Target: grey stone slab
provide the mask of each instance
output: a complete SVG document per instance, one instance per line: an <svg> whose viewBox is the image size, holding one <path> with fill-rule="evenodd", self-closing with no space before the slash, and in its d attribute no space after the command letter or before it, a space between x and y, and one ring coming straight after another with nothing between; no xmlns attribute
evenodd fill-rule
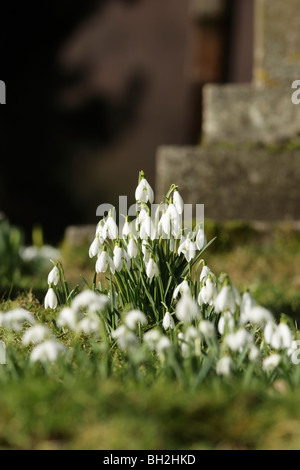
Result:
<svg viewBox="0 0 300 470"><path fill-rule="evenodd" d="M237 219L254 220L300 220L300 148L292 150L250 146L233 146L225 148L213 145L206 147L160 147L157 152L156 172L156 201L160 202L172 183L178 184L180 192L185 203L196 204L205 204L205 218L221 220Z"/></svg>
<svg viewBox="0 0 300 470"><path fill-rule="evenodd" d="M203 93L204 100L203 123L203 138L205 142L211 143L219 141L250 142L272 143L292 139L300 133L300 105L293 104L291 99L293 91L290 84L284 84L280 89L266 88L258 88L253 85L244 84L240 85L235 84L225 85L209 85L204 86Z"/></svg>

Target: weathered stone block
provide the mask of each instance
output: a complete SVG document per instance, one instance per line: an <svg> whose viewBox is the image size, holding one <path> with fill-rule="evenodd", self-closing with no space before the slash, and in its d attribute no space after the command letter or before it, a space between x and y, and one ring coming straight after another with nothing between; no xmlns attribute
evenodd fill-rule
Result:
<svg viewBox="0 0 300 470"><path fill-rule="evenodd" d="M300 133L300 105L292 104L291 97L293 91L290 84L283 85L280 89L267 88L258 88L252 85L206 85L203 91L204 100L203 129L203 137L205 142L227 141L272 143L291 139Z"/></svg>
<svg viewBox="0 0 300 470"><path fill-rule="evenodd" d="M185 203L197 204L205 204L205 218L222 220L235 219L275 221L280 220L300 220L300 147L294 149L247 146L168 147L159 147L157 154L156 194L157 202L160 202L172 183L178 184Z"/></svg>

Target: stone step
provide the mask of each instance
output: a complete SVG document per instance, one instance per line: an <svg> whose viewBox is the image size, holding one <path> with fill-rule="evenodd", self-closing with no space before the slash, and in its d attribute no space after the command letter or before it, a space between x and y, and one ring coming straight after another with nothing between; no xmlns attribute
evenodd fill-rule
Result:
<svg viewBox="0 0 300 470"><path fill-rule="evenodd" d="M300 220L300 145L291 145L273 147L250 145L212 145L197 147L186 147L164 146L158 148L156 164L156 202L160 202L172 183L177 184L185 203L196 204L204 204L205 218L219 220L237 219L263 221Z"/></svg>
<svg viewBox="0 0 300 470"><path fill-rule="evenodd" d="M220 141L273 143L288 140L300 134L300 105L293 104L291 99L293 91L292 82L277 88L266 87L261 88L251 84L206 85L203 90L204 107L203 116L203 142L212 143Z"/></svg>

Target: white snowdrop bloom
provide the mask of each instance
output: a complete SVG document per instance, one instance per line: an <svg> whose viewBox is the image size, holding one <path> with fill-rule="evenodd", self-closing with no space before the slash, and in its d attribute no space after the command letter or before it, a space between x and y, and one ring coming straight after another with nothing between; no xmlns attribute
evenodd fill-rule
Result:
<svg viewBox="0 0 300 470"><path fill-rule="evenodd" d="M183 211L184 207L184 203L182 198L177 189L175 189L173 193L173 203L178 213L179 214L181 215Z"/></svg>
<svg viewBox="0 0 300 470"><path fill-rule="evenodd" d="M181 321L185 324L191 323L194 319L200 319L200 314L197 303L194 301L190 295L183 295L179 301L178 302L176 308L176 315L179 321Z"/></svg>
<svg viewBox="0 0 300 470"><path fill-rule="evenodd" d="M241 302L241 296L239 292L236 287L232 284L231 286L232 290L236 305L240 306Z"/></svg>
<svg viewBox="0 0 300 470"><path fill-rule="evenodd" d="M257 346L253 344L254 345L251 345L248 356L249 356L250 361L254 362L258 360L260 356L260 351Z"/></svg>
<svg viewBox="0 0 300 470"><path fill-rule="evenodd" d="M108 272L109 268L114 275L115 270L115 267L113 261L108 254L107 251L102 251L102 252L98 254L98 258L97 259L95 268L97 273L103 273Z"/></svg>
<svg viewBox="0 0 300 470"><path fill-rule="evenodd" d="M60 274L58 269L57 266L54 266L52 270L50 272L48 276L48 284L52 284L56 286L58 283L60 278Z"/></svg>
<svg viewBox="0 0 300 470"><path fill-rule="evenodd" d="M172 344L168 337L164 336L161 336L156 345L156 351L159 356L172 348Z"/></svg>
<svg viewBox="0 0 300 470"><path fill-rule="evenodd" d="M132 238L130 238L130 239L127 246L127 250L128 256L132 259L137 257L138 251L136 243L134 239Z"/></svg>
<svg viewBox="0 0 300 470"><path fill-rule="evenodd" d="M145 209L141 209L138 214L137 218L135 220L135 225L137 232L141 226L148 215L148 211Z"/></svg>
<svg viewBox="0 0 300 470"><path fill-rule="evenodd" d="M157 265L153 258L150 258L146 266L146 273L148 277L148 278L152 279L155 275L155 277L159 276L159 270Z"/></svg>
<svg viewBox="0 0 300 470"><path fill-rule="evenodd" d="M30 362L41 362L45 363L50 362L54 362L58 359L59 355L65 351L66 347L61 343L55 340L47 340L37 345L32 351L30 357Z"/></svg>
<svg viewBox="0 0 300 470"><path fill-rule="evenodd" d="M44 300L44 305L45 309L49 309L48 308L52 309L56 309L58 302L57 297L52 287L49 288Z"/></svg>
<svg viewBox="0 0 300 470"><path fill-rule="evenodd" d="M142 222L140 228L140 238L143 240L147 240L145 239L149 238L153 241L156 237L156 231L155 226L152 219L150 215L149 216L148 214Z"/></svg>
<svg viewBox="0 0 300 470"><path fill-rule="evenodd" d="M171 236L171 223L170 218L166 212L162 214L160 219L158 223L158 227L157 232L158 230L158 235L164 238L170 238Z"/></svg>
<svg viewBox="0 0 300 470"><path fill-rule="evenodd" d="M99 330L101 325L99 317L95 314L88 314L90 315L86 316L79 321L76 326L76 331L80 333L90 334L93 333L99 333Z"/></svg>
<svg viewBox="0 0 300 470"><path fill-rule="evenodd" d="M267 372L270 371L274 370L279 364L281 360L281 356L278 354L273 354L263 360L262 365L263 370Z"/></svg>
<svg viewBox="0 0 300 470"><path fill-rule="evenodd" d="M166 330L170 329L174 329L175 327L175 323L173 318L171 314L167 311L164 316L162 324L164 329Z"/></svg>
<svg viewBox="0 0 300 470"><path fill-rule="evenodd" d="M36 324L35 323L35 320L32 314L26 310L22 308L17 308L1 315L1 319L0 326L2 326L7 329L15 331L20 331L23 327L25 322L27 322L32 325Z"/></svg>
<svg viewBox="0 0 300 470"><path fill-rule="evenodd" d="M135 197L136 201L140 201L146 203L149 201L152 204L154 201L154 193L150 185L146 179L142 178L136 189L135 193Z"/></svg>
<svg viewBox="0 0 300 470"><path fill-rule="evenodd" d="M203 284L198 296L198 301L199 305L205 304L212 305L213 305L214 301L217 296L217 288L215 283L210 276L203 281Z"/></svg>
<svg viewBox="0 0 300 470"><path fill-rule="evenodd" d="M290 346L286 352L289 357L293 355L296 351L299 351L300 353L300 340L293 340Z"/></svg>
<svg viewBox="0 0 300 470"><path fill-rule="evenodd" d="M290 348L292 343L292 334L290 328L285 324L281 322L278 326L272 322L268 322L265 328L264 332L264 336L267 343L271 345L275 349L283 349Z"/></svg>
<svg viewBox="0 0 300 470"><path fill-rule="evenodd" d="M115 269L117 272L121 270L123 267L123 263L126 262L127 264L127 261L125 253L122 247L115 245L113 253L114 254L113 258L113 262L115 267Z"/></svg>
<svg viewBox="0 0 300 470"><path fill-rule="evenodd" d="M251 334L247 331L244 329L240 329L236 331L237 332L227 334L224 339L224 343L228 346L230 350L234 352L239 351L237 352L242 352L245 348L253 343L253 338Z"/></svg>
<svg viewBox="0 0 300 470"><path fill-rule="evenodd" d="M43 325L35 325L26 330L22 338L23 345L27 345L31 343L36 344L37 344L43 341L52 337L52 335L51 331L47 326Z"/></svg>
<svg viewBox="0 0 300 470"><path fill-rule="evenodd" d="M74 331L76 328L80 317L77 312L76 312L72 309L68 307L64 307L59 313L57 321L58 326L65 327L66 327Z"/></svg>
<svg viewBox="0 0 300 470"><path fill-rule="evenodd" d="M124 325L122 325L112 332L112 337L116 339L121 350L124 350L136 347L138 343L138 339L136 335Z"/></svg>
<svg viewBox="0 0 300 470"><path fill-rule="evenodd" d="M236 304L234 295L231 286L228 285L224 285L218 294L214 302L215 310L217 313L221 313L223 311L229 311L232 313L234 313L236 309Z"/></svg>
<svg viewBox="0 0 300 470"><path fill-rule="evenodd" d="M187 281L185 280L184 280L174 289L173 298L173 299L178 297L177 296L180 294L181 296L186 295L191 295L191 293L189 285Z"/></svg>
<svg viewBox="0 0 300 470"><path fill-rule="evenodd" d="M89 251L89 257L92 258L96 256L101 251L102 247L98 236L96 236L90 246Z"/></svg>
<svg viewBox="0 0 300 470"><path fill-rule="evenodd" d="M187 343L195 341L195 340L200 338L200 332L193 326L189 326L184 333L183 337L184 339Z"/></svg>
<svg viewBox="0 0 300 470"><path fill-rule="evenodd" d="M183 241L181 242L179 247L178 250L178 254L179 256L182 252L183 253L185 257L187 262L189 262L195 257L196 253L196 245L189 237L185 238L183 236Z"/></svg>
<svg viewBox="0 0 300 470"><path fill-rule="evenodd" d="M132 224L129 220L128 218L127 218L122 229L122 235L123 239L125 239L131 234L133 234L133 229Z"/></svg>
<svg viewBox="0 0 300 470"><path fill-rule="evenodd" d="M207 238L206 236L203 228L199 228L197 231L196 238L195 243L196 241L196 246L199 251L201 251L207 243Z"/></svg>
<svg viewBox="0 0 300 470"><path fill-rule="evenodd" d="M218 324L218 330L221 335L225 334L224 333L227 328L227 332L232 332L234 328L235 324L233 316L230 312L224 312L220 318Z"/></svg>
<svg viewBox="0 0 300 470"><path fill-rule="evenodd" d="M118 234L118 228L116 223L113 217L109 215L104 225L102 233L104 239L108 239L107 238L114 240L117 238Z"/></svg>
<svg viewBox="0 0 300 470"><path fill-rule="evenodd" d="M257 305L255 301L249 292L244 292L241 300L240 311L240 323L242 324L246 324L249 320L248 314L253 307Z"/></svg>
<svg viewBox="0 0 300 470"><path fill-rule="evenodd" d="M199 330L201 334L202 334L204 338L214 338L216 333L214 325L211 321L207 320L201 320L199 324Z"/></svg>
<svg viewBox="0 0 300 470"><path fill-rule="evenodd" d="M103 294L99 294L91 290L85 290L80 293L76 295L76 297L72 300L71 307L73 311L78 312L83 309L87 312L91 313L95 313L95 312L104 310L108 306L109 300L107 296Z"/></svg>
<svg viewBox="0 0 300 470"><path fill-rule="evenodd" d="M129 329L133 330L137 328L138 324L141 324L146 325L147 323L147 319L144 313L139 310L132 310L127 313L126 312L125 320L125 324Z"/></svg>
<svg viewBox="0 0 300 470"><path fill-rule="evenodd" d="M216 371L217 375L224 376L228 376L230 373L234 365L233 361L232 360L229 356L223 356L223 357L219 359L216 365Z"/></svg>
<svg viewBox="0 0 300 470"><path fill-rule="evenodd" d="M274 322L274 318L271 312L265 308L260 306L255 306L250 309L249 310L247 315L250 323L257 324L261 326L267 325L265 324L269 322Z"/></svg>
<svg viewBox="0 0 300 470"><path fill-rule="evenodd" d="M145 343L149 348L149 349L153 350L155 349L158 342L162 336L162 335L159 330L155 329L154 329L147 331L144 335L143 339Z"/></svg>
<svg viewBox="0 0 300 470"><path fill-rule="evenodd" d="M165 214L165 222L169 217L170 223L170 229L168 234L165 230L166 235L170 236L170 232L176 239L181 232L181 218L174 205L175 204L169 204ZM163 227L164 229L164 224L163 223ZM167 228L168 226L169 224L167 224Z"/></svg>
<svg viewBox="0 0 300 470"><path fill-rule="evenodd" d="M208 277L208 276L211 272L210 268L206 265L204 265L201 271L200 278L200 282Z"/></svg>

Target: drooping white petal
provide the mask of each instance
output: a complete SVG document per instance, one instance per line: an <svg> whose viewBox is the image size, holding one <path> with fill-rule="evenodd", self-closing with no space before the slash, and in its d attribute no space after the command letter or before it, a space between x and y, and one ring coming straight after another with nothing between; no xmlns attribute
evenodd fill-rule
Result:
<svg viewBox="0 0 300 470"><path fill-rule="evenodd" d="M53 289L54 288L49 288L44 300L44 305L45 309L50 308L50 309L54 309L57 307L58 303L57 297Z"/></svg>
<svg viewBox="0 0 300 470"><path fill-rule="evenodd" d="M182 214L184 206L184 204L183 200L178 191L179 190L175 190L173 194L173 202L176 209L178 213L178 214Z"/></svg>
<svg viewBox="0 0 300 470"><path fill-rule="evenodd" d="M48 284L52 284L56 286L58 283L60 278L60 274L58 269L57 266L54 266L52 270L50 272L48 276Z"/></svg>

